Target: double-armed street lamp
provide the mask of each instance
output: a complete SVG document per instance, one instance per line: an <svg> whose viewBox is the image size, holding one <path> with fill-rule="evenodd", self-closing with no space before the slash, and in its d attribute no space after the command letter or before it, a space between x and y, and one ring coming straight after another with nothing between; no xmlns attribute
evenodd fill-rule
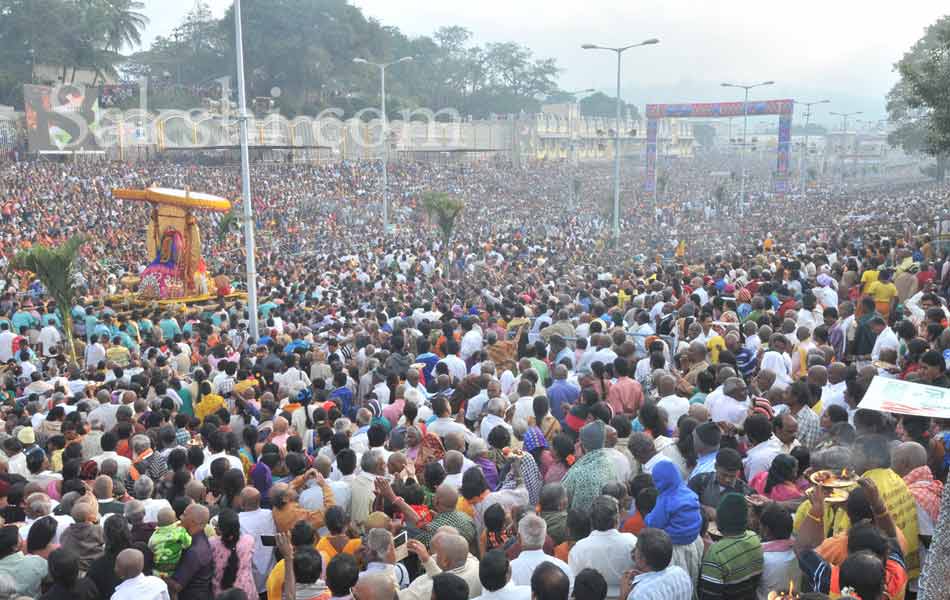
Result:
<svg viewBox="0 0 950 600"><path fill-rule="evenodd" d="M806 186L806 175L808 147L808 140L811 111L811 107L815 105L828 103L831 101L826 99L817 101L807 102L796 101L796 103L806 107L805 115L804 140L802 147L802 152L800 162L800 182L801 196L804 201L807 195Z"/></svg>
<svg viewBox="0 0 950 600"><path fill-rule="evenodd" d="M745 161L748 111L749 91L754 88L773 85L774 81L770 80L759 83L746 85L725 82L720 84L723 87L744 89L742 147L740 157L740 170L741 174L740 189L740 193L738 202L737 213L741 216L742 211L745 201L745 188L746 180Z"/></svg>
<svg viewBox="0 0 950 600"><path fill-rule="evenodd" d="M659 39L651 38L642 42L620 47L610 47L593 44L583 44L581 48L587 50L607 50L616 53L617 61L616 96L615 156L614 175L613 231L614 244L619 246L620 224L620 152L621 110L622 106L621 97L621 59L622 53L630 49L642 46L659 44Z"/></svg>
<svg viewBox="0 0 950 600"><path fill-rule="evenodd" d="M405 56L394 61L386 63L375 63L359 57L353 59L353 63L364 64L377 67L380 71L381 117L382 163L382 177L381 181L382 193L383 236L387 235L389 231L388 179L387 171L388 167L388 123L386 109L385 73L387 68L395 64L413 61L413 56Z"/></svg>

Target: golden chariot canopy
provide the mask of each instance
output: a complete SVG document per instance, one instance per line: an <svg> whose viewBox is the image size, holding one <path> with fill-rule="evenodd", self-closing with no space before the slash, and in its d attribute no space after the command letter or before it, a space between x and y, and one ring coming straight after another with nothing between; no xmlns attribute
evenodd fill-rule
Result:
<svg viewBox="0 0 950 600"><path fill-rule="evenodd" d="M203 210L225 213L231 210L231 202L225 198L186 190L154 187L143 190L115 189L111 192L115 198L148 202L153 205L147 230L146 246L151 262L142 274L138 292L144 297L164 300L198 294L207 294L213 283L207 272L201 251L201 237L198 223L192 211Z"/></svg>

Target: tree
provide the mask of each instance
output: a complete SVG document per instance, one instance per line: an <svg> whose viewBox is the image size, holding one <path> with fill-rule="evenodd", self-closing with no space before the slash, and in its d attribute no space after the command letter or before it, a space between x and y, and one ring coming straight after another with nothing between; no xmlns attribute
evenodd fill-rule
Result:
<svg viewBox="0 0 950 600"><path fill-rule="evenodd" d="M103 3L106 20L106 48L110 49L115 52L119 52L124 46L133 47L141 44L141 32L149 22L148 18L141 12L145 7L144 3L134 0L110 0Z"/></svg>
<svg viewBox="0 0 950 600"><path fill-rule="evenodd" d="M598 117L615 118L616 114L616 98L607 95L601 92L597 92L579 100L580 111L583 116L592 117ZM633 104L623 104L621 113L625 116L628 111L633 119L636 120L640 118L637 106Z"/></svg>
<svg viewBox="0 0 950 600"><path fill-rule="evenodd" d="M445 192L428 191L422 194L422 206L429 218L435 222L442 234L443 250L445 257L445 273L447 276L449 269L449 246L457 218L464 208L464 200Z"/></svg>
<svg viewBox="0 0 950 600"><path fill-rule="evenodd" d="M87 240L84 235L75 235L58 247L52 248L40 244L17 253L10 264L14 269L32 272L39 278L50 297L55 301L61 315L66 336L68 349L73 363L78 363L73 333L72 309L78 293L75 283L75 275L79 250Z"/></svg>
<svg viewBox="0 0 950 600"><path fill-rule="evenodd" d="M950 96L945 91L950 88L950 15L941 18L925 30L924 36L915 43L894 66L901 77L887 95L887 108L890 120L897 125L888 138L889 143L900 146L908 153L925 153L935 157L937 161L937 177L942 179L950 152Z"/></svg>

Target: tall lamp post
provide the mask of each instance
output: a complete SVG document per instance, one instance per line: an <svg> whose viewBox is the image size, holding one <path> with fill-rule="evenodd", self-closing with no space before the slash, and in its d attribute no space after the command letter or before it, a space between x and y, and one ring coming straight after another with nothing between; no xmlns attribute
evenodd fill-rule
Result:
<svg viewBox="0 0 950 600"><path fill-rule="evenodd" d="M576 150L575 146L576 140L574 133L573 111L568 111L569 157L570 165L576 166L577 162ZM593 93L597 90L591 88L579 90L563 92L563 94L571 97L575 104L577 103L576 96L583 94L588 94Z"/></svg>
<svg viewBox="0 0 950 600"><path fill-rule="evenodd" d="M802 102L796 101L796 103L806 106L805 117L804 140L800 164L800 182L801 196L804 201L807 195L806 188L806 176L808 145L808 130L810 122L811 111L811 107L815 105L829 103L831 100L824 100L809 102Z"/></svg>
<svg viewBox="0 0 950 600"><path fill-rule="evenodd" d="M394 61L386 63L375 63L362 58L354 58L353 63L365 64L377 67L380 71L381 107L381 136L383 148L382 159L382 177L381 181L382 191L383 236L387 235L389 231L388 180L388 122L386 108L385 76L386 68L395 64L412 61L413 56L405 56Z"/></svg>
<svg viewBox="0 0 950 600"><path fill-rule="evenodd" d="M842 148L846 147L847 141L848 119L853 116L863 114L863 111L854 111L847 113L829 112L829 115L842 117ZM845 161L842 158L842 181L845 175L844 168Z"/></svg>
<svg viewBox="0 0 950 600"><path fill-rule="evenodd" d="M251 190L250 185L249 162L248 133L243 48L241 5L241 0L234 0L235 37L237 86L239 117L243 213L246 260L249 327L249 335L255 342L259 339L258 330L258 307L254 225Z"/></svg>
<svg viewBox="0 0 950 600"><path fill-rule="evenodd" d="M632 48L660 43L658 38L651 38L640 43L619 47L609 47L592 44L583 44L581 48L587 50L608 50L617 54L616 107L615 148L614 183L613 224L613 236L615 243L619 247L620 225L620 133L621 109L622 105L621 98L621 56L623 52Z"/></svg>
<svg viewBox="0 0 950 600"><path fill-rule="evenodd" d="M740 217L745 200L745 187L746 179L745 162L747 127L749 92L752 89L759 87L773 85L775 81L769 80L760 83L748 85L729 83L720 83L724 87L744 89L742 147L740 157L740 169L741 173L740 190L737 212Z"/></svg>

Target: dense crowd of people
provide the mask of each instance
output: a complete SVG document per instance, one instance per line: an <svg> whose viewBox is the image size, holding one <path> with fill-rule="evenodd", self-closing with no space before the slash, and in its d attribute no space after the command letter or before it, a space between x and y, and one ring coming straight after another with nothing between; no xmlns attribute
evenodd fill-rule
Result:
<svg viewBox="0 0 950 600"><path fill-rule="evenodd" d="M656 202L629 191L620 243L609 240L610 169L605 166L395 163L388 175L396 231L380 236L376 164L255 165L252 184L259 239L260 337L251 338L247 307L238 300L165 308L109 298L149 262L143 246L147 207L112 199L111 188L161 184L235 197L241 183L234 168L147 162L131 164L25 162L0 164L0 391L4 427L0 433L0 598L359 600L603 600L763 600L852 596L867 600L910 598L947 572L940 531L943 487L950 462L950 423L940 419L859 408L872 382L880 377L950 388L949 261L933 232L949 193L942 184L885 184L865 189L828 185L806 202L764 194L767 177L756 177L748 204L712 199L720 185L731 198L737 183L708 182L708 172L726 159L708 157L677 163L673 181ZM78 232L89 235L76 278L83 297L73 306L56 306L30 274L9 268L11 254L34 243L54 244ZM242 285L241 235L203 214L204 254L212 269ZM466 200L448 247L418 204L429 188L450 192ZM65 341L64 310L74 318L75 359ZM571 203L567 191L577 178L581 192Z"/></svg>

